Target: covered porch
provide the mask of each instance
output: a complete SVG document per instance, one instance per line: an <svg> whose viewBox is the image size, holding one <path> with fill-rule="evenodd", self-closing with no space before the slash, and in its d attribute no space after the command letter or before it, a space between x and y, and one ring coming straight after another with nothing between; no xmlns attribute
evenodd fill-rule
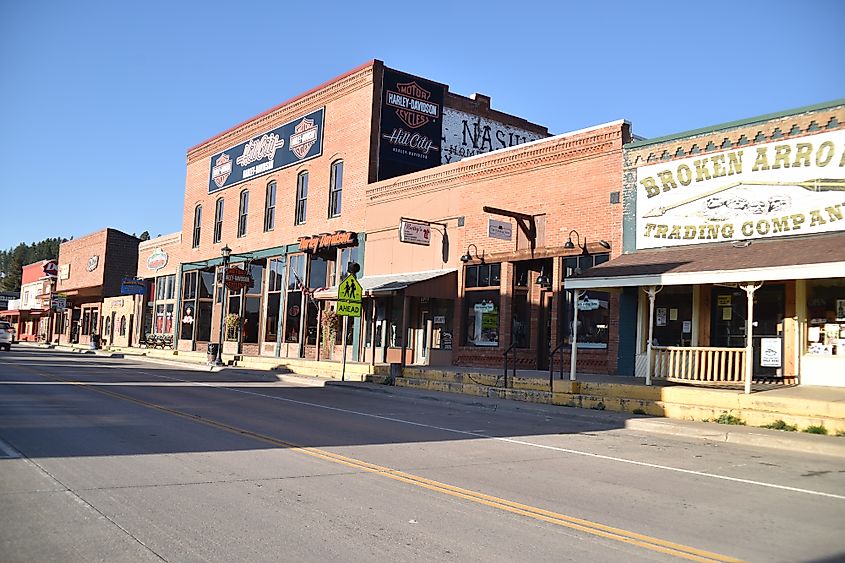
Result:
<svg viewBox="0 0 845 563"><path fill-rule="evenodd" d="M651 250L627 254L566 280L565 287L581 299L588 289L623 292L637 299L637 314L620 317L620 338L633 341L634 373L649 385L656 380L722 387L740 387L749 394L753 382L787 384L793 383L845 386L845 345L838 320L833 293L845 290L845 234L730 242ZM578 350L573 350L571 379L575 377ZM827 344L818 345L820 338Z"/></svg>

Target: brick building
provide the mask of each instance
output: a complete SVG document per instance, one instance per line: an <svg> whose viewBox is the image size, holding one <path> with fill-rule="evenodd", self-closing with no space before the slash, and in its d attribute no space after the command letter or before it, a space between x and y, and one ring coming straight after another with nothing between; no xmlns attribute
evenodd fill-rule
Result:
<svg viewBox="0 0 845 563"><path fill-rule="evenodd" d="M617 121L469 158L459 162L376 183L367 188L365 276L361 280L365 296L372 298L365 308L367 325L364 338L367 360L439 365L502 366L504 352L513 346L510 355L520 369L549 369L550 351L569 340L572 300L561 288L566 278L621 253L622 206L620 200L623 144L631 140L629 123ZM619 336L616 321L620 305L618 297L601 291L587 295L592 308L582 313L581 341L583 369L598 373L616 373ZM428 241L414 238L408 243L400 242L402 217L416 230L422 229Z"/></svg>
<svg viewBox="0 0 845 563"><path fill-rule="evenodd" d="M320 308L312 293L337 282L349 262L364 263L366 189L371 183L548 136L548 129L491 109L488 96L465 97L449 92L447 86L387 68L379 61L372 61L189 149L180 255L179 312L178 338L180 350L202 350L207 343L217 342L223 320L227 319L225 350L250 355L277 355L287 357L317 357ZM230 267L240 267L252 277L252 286L236 291L221 291L222 248L231 248ZM358 346L361 324L356 320L349 345Z"/></svg>
<svg viewBox="0 0 845 563"><path fill-rule="evenodd" d="M624 255L566 282L567 289L616 290L639 305L622 317L621 346L628 351L625 366L636 364L637 375L687 381L750 385L751 381L845 386L845 163L845 99L836 101L653 139L635 141L625 146L624 229Z"/></svg>
<svg viewBox="0 0 845 563"><path fill-rule="evenodd" d="M104 316L104 299L114 297L121 298L121 284L124 278L136 276L139 239L115 229L107 228L88 235L64 242L60 245L58 261L59 269L55 292L67 298L67 311L55 315L55 338L62 343L90 344L93 336L102 336L100 319ZM129 314L124 330L130 334L137 319L136 314Z"/></svg>

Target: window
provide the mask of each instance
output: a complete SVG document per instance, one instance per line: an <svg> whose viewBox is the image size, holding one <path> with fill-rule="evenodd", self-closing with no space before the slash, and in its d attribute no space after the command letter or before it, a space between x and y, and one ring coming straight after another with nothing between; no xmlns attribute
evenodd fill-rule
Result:
<svg viewBox="0 0 845 563"><path fill-rule="evenodd" d="M197 248L200 243L201 227L202 209L202 205L197 205L195 209L193 227L193 236L192 247Z"/></svg>
<svg viewBox="0 0 845 563"><path fill-rule="evenodd" d="M246 235L247 227L249 193L247 189L240 192L239 209L238 221L237 236L242 237Z"/></svg>
<svg viewBox="0 0 845 563"><path fill-rule="evenodd" d="M610 310L610 293L598 291L587 291L578 302L578 319L577 348L595 348L606 349L608 345ZM566 277L574 276L578 271L584 271L595 265L608 261L610 254L604 253L593 255L571 257L564 259L564 273ZM566 291L561 302L562 310L560 314L560 334L567 342L571 342L573 310L573 296L571 291Z"/></svg>
<svg viewBox="0 0 845 563"><path fill-rule="evenodd" d="M218 244L221 240L222 236L222 230L224 207L224 202L223 198L219 198L216 202L215 207L215 212L214 235L213 242Z"/></svg>
<svg viewBox="0 0 845 563"><path fill-rule="evenodd" d="M296 206L295 209L295 225L304 224L306 221L308 187L308 172L301 172L297 178Z"/></svg>
<svg viewBox="0 0 845 563"><path fill-rule="evenodd" d="M336 283L340 283L345 278L348 273L348 267L350 262L357 262L358 258L358 247L349 247L340 250L340 254L339 263L337 269L339 275Z"/></svg>
<svg viewBox="0 0 845 563"><path fill-rule="evenodd" d="M271 231L274 229L275 213L276 187L276 181L270 181L266 187L264 223L264 232Z"/></svg>
<svg viewBox="0 0 845 563"><path fill-rule="evenodd" d="M242 341L245 343L252 343L257 344L259 340L260 320L261 312L263 280L266 261L263 259L252 261L248 268L250 274L254 281L254 285L250 288L246 288L244 305L242 319Z"/></svg>
<svg viewBox="0 0 845 563"><path fill-rule="evenodd" d="M342 200L343 166L343 160L334 161L331 166L328 217L336 217L341 214Z"/></svg>
<svg viewBox="0 0 845 563"><path fill-rule="evenodd" d="M284 341L290 343L298 343L300 340L300 334L302 315L302 292L303 284L302 279L304 275L305 261L305 254L297 254L289 256L286 307L284 337Z"/></svg>
<svg viewBox="0 0 845 563"><path fill-rule="evenodd" d="M499 345L499 330L500 296L499 291L501 268L501 263L467 266L465 270L465 294L463 315L464 321L463 344L482 347L495 347Z"/></svg>
<svg viewBox="0 0 845 563"><path fill-rule="evenodd" d="M180 339L188 340L192 340L194 336L196 309L197 283L198 275L197 271L184 272L183 278L182 289L181 324L179 334Z"/></svg>
<svg viewBox="0 0 845 563"><path fill-rule="evenodd" d="M276 342L278 335L280 306L281 302L281 293L284 288L284 258L274 258L269 260L269 270L267 300L267 307L265 331L265 342Z"/></svg>
<svg viewBox="0 0 845 563"><path fill-rule="evenodd" d="M124 315L120 317L119 326L119 336L124 337L126 336L126 324L127 326L126 320L126 316Z"/></svg>

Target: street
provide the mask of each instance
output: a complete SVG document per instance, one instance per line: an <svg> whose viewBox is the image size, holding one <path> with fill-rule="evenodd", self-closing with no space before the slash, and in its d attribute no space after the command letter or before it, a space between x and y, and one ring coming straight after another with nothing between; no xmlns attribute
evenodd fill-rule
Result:
<svg viewBox="0 0 845 563"><path fill-rule="evenodd" d="M845 464L842 459L643 433L624 429L625 414L513 403L444 394L438 397L393 388L269 382L266 374L229 370L214 373L137 360L74 354L18 346L0 356L0 561L646 561L684 559L700 561L835 561L845 559Z"/></svg>

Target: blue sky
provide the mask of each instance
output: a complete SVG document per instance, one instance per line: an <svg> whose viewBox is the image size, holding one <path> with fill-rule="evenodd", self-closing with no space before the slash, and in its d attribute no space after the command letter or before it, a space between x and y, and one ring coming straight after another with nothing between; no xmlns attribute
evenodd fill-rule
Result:
<svg viewBox="0 0 845 563"><path fill-rule="evenodd" d="M154 1L142 2L5 2L0 9L0 170L0 249L53 236L80 236L109 226L131 233L167 234L181 229L186 150L197 143L371 59L381 59L390 67L449 84L452 91L467 95L478 91L491 96L494 108L529 119L557 134L621 118L632 121L635 134L652 137L845 97L845 74L843 70L845 3L836 0L699 2L593 1L571 2L278 2Z"/></svg>

